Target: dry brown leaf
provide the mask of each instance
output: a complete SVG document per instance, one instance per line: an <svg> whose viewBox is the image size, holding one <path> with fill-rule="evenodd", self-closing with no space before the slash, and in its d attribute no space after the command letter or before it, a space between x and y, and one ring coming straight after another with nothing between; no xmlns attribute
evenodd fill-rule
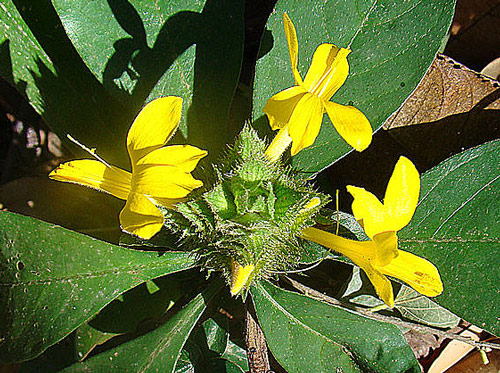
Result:
<svg viewBox="0 0 500 373"><path fill-rule="evenodd" d="M452 115L471 112L470 116L474 115L473 110L500 109L500 85L497 81L482 75L443 55L438 55L418 87L399 109L384 124L384 129L389 129L417 124L434 122Z"/></svg>
<svg viewBox="0 0 500 373"><path fill-rule="evenodd" d="M493 350L487 353L488 360L488 364L485 365L483 361L479 351L475 350L463 359L449 369L448 368L447 373L498 373L500 370L500 350Z"/></svg>
<svg viewBox="0 0 500 373"><path fill-rule="evenodd" d="M499 82L484 76L443 55L439 55L434 61L427 73L417 88L401 107L384 123L384 128L393 130L388 132L414 161L420 165L419 169L424 170L435 165L437 160L442 160L465 149L491 140L500 137L500 86Z"/></svg>
<svg viewBox="0 0 500 373"><path fill-rule="evenodd" d="M428 356L433 349L436 349L441 345L435 335L429 334L422 334L413 330L409 330L403 334L404 336L415 355L418 359Z"/></svg>
<svg viewBox="0 0 500 373"><path fill-rule="evenodd" d="M469 344L453 340L443 349L441 353L434 361L427 372L432 373L440 373L444 372L466 356L466 355L475 348ZM458 334L464 337L468 337L475 341L479 341L478 335L482 330L477 327L473 325L467 330L465 330Z"/></svg>

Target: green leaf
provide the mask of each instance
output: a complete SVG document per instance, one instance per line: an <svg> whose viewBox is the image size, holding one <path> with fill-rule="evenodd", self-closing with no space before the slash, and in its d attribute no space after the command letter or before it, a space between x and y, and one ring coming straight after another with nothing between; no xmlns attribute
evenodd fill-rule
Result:
<svg viewBox="0 0 500 373"><path fill-rule="evenodd" d="M119 334L115 333L104 332L95 328L91 326L87 323L85 323L78 328L75 332L75 351L78 361L81 361L86 358L91 351L97 346L102 344L106 342Z"/></svg>
<svg viewBox="0 0 500 373"><path fill-rule="evenodd" d="M137 0L132 3L124 0L97 1L51 0L6 0L0 8L0 42L3 46L0 67L0 74L17 87L26 96L48 125L62 137L68 133L90 147L95 147L107 161L126 167L128 163L124 145L127 131L134 118L146 101L165 95L177 95L184 99L181 133L187 142L209 150L212 157L222 150L226 141L225 134L235 132L227 130L229 110L240 73L244 43L243 0L210 1L194 0L183 1L177 0ZM73 150L79 151L69 142Z"/></svg>
<svg viewBox="0 0 500 373"><path fill-rule="evenodd" d="M2 334L2 343L0 347L0 361L20 361L33 358L93 317L105 306L122 293L148 280L191 267L193 262L188 253L174 252L161 253L132 250L113 245L43 222L28 217L6 212L0 212L0 242L2 253L0 264L0 288L2 292L2 314L0 319Z"/></svg>
<svg viewBox="0 0 500 373"><path fill-rule="evenodd" d="M302 295L283 290L265 281L255 286L251 290L259 322L264 332L270 350L281 365L289 372L333 372L341 370L345 372L356 371L374 371L387 372L420 371L418 364L410 348L401 334L395 326L368 319L345 309L320 302Z"/></svg>
<svg viewBox="0 0 500 373"><path fill-rule="evenodd" d="M196 278L193 278L193 273L184 272L148 281L131 289L110 303L91 320L77 329L75 342L76 350L76 355L79 361L83 360L93 348L105 342L114 336L135 331L138 325L146 320L153 320L160 319L188 290L185 284L189 283L191 289L195 288L196 281L205 281L196 269Z"/></svg>
<svg viewBox="0 0 500 373"><path fill-rule="evenodd" d="M222 328L219 324L221 320L216 321L212 318L209 318L201 325L194 330L186 344L176 367L176 372L191 372L195 371L220 372L235 372L242 373L248 371L248 365L246 351L237 345L229 339L227 318Z"/></svg>
<svg viewBox="0 0 500 373"><path fill-rule="evenodd" d="M400 247L430 260L439 270L444 286L444 292L435 300L459 316L495 334L500 334L500 294L498 290L500 282L500 268L495 261L500 250L500 139L478 147L470 149L443 162L423 175L420 201L415 214L409 226L400 232Z"/></svg>
<svg viewBox="0 0 500 373"><path fill-rule="evenodd" d="M432 62L445 36L452 19L454 7L454 0L420 1L352 1L348 0L315 2L306 2L299 0L279 1L267 24L270 33L264 34L260 50L271 49L257 63L254 96L254 119L265 122L262 110L267 100L273 95L294 84L283 25L283 13L287 13L296 26L299 48L299 70L304 79L316 47L322 43L332 43L340 47L349 47L353 50L349 56L350 74L344 86L333 96L332 101L343 104L352 104L366 114L374 129L378 129L389 115L396 110L415 88ZM296 168L308 173L317 173L351 150L335 130L325 114L320 135L313 146L300 152L293 160Z"/></svg>
<svg viewBox="0 0 500 373"><path fill-rule="evenodd" d="M192 330L205 310L208 302L220 288L219 284L198 295L188 304L165 323L154 330L146 334L93 357L82 363L78 363L69 367L65 372L112 371L145 372L157 371L166 372L173 372L181 353L182 349Z"/></svg>
<svg viewBox="0 0 500 373"><path fill-rule="evenodd" d="M404 318L415 321L418 323L432 326L440 328L451 328L457 325L460 320L460 318L422 294L420 294L410 287L400 283L399 289L395 297L393 311L398 311ZM383 303L377 295L369 279L366 275L360 268L355 266L353 269L353 274L341 301L378 309L387 311L389 307Z"/></svg>
<svg viewBox="0 0 500 373"><path fill-rule="evenodd" d="M457 326L460 320L460 318L444 308L440 306L428 298L420 294L408 286L402 285L395 299L395 308L401 312L402 316L408 319L416 321L419 323L441 328L451 328Z"/></svg>

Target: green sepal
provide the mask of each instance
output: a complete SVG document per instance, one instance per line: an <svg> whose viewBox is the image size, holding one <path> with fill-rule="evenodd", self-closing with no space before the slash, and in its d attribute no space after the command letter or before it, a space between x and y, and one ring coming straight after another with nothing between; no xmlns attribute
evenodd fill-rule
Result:
<svg viewBox="0 0 500 373"><path fill-rule="evenodd" d="M241 266L253 265L254 269L247 282L248 287L253 280L270 276L277 271L281 271L298 266L304 250L302 241L298 239L302 230L315 224L314 216L329 202L330 198L316 191L310 183L296 177L291 170L279 162L271 162L265 155L266 144L250 126L246 125L233 145L219 163L213 166L217 178L205 192L192 196L191 200L177 204L175 211L164 210L167 228L177 235L185 249L196 252L200 266L209 272L218 271L231 283L231 262L235 261ZM317 199L317 203L309 203Z"/></svg>

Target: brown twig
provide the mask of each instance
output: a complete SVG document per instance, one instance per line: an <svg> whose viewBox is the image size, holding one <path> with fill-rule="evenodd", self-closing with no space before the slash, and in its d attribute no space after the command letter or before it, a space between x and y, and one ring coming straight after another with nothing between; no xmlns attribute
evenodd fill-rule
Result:
<svg viewBox="0 0 500 373"><path fill-rule="evenodd" d="M251 373L266 373L271 371L270 366L266 341L264 335L253 314L250 309L251 305L247 303L245 322L245 340L247 348L247 356L250 372Z"/></svg>
<svg viewBox="0 0 500 373"><path fill-rule="evenodd" d="M398 318L375 313L365 308L352 305L347 305L339 301L305 285L289 277L285 277L290 284L305 295L330 304L343 307L359 313L368 318L404 327L418 332L424 334L432 334L446 338L459 341L473 346L480 349L488 347L494 349L500 349L500 344L476 341L468 337L462 336L428 326L405 321Z"/></svg>

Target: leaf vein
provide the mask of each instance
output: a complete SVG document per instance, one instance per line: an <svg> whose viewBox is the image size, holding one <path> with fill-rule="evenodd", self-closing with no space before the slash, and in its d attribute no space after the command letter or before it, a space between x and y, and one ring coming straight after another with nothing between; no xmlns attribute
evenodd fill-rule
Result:
<svg viewBox="0 0 500 373"><path fill-rule="evenodd" d="M166 265L162 262L158 262L160 263L137 265L132 267L128 266L118 267L106 270L95 272L84 273L50 279L42 279L26 281L12 282L0 282L0 286L6 286L10 287L25 286L38 285L69 282L73 280L90 279L97 278L113 274L125 273L126 274L139 274L139 271L145 269L154 270ZM174 273L186 269L187 267L179 269L168 273ZM183 263L183 261L178 261L179 265Z"/></svg>
<svg viewBox="0 0 500 373"><path fill-rule="evenodd" d="M448 221L458 212L470 202L481 192L487 187L492 184L497 180L500 179L500 174L494 178L484 185L478 190L473 194L457 208L446 218L436 230L431 237L431 238L435 236Z"/></svg>

